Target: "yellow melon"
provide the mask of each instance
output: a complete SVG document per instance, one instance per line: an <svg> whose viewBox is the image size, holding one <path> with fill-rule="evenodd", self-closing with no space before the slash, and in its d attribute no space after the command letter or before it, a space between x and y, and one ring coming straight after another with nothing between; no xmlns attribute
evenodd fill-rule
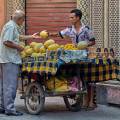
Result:
<svg viewBox="0 0 120 120"><path fill-rule="evenodd" d="M31 42L30 44L30 48L31 46L32 48L38 43L36 42Z"/></svg>
<svg viewBox="0 0 120 120"><path fill-rule="evenodd" d="M51 39L47 40L44 44L45 48L48 48L49 45L51 45L55 43L55 41Z"/></svg>
<svg viewBox="0 0 120 120"><path fill-rule="evenodd" d="M48 50L55 51L59 48L59 45L57 44L53 44L48 46Z"/></svg>
<svg viewBox="0 0 120 120"><path fill-rule="evenodd" d="M44 45L41 43L37 43L33 48L35 52L39 52L40 48Z"/></svg>
<svg viewBox="0 0 120 120"><path fill-rule="evenodd" d="M38 57L43 55L40 53L34 53L36 52L32 53L31 57Z"/></svg>
<svg viewBox="0 0 120 120"><path fill-rule="evenodd" d="M80 41L77 46L77 47L79 50L86 49L88 46L88 42L86 41Z"/></svg>
<svg viewBox="0 0 120 120"><path fill-rule="evenodd" d="M37 57L37 53L33 53L32 52L31 57Z"/></svg>
<svg viewBox="0 0 120 120"><path fill-rule="evenodd" d="M46 51L46 50L44 46L42 46L39 51L41 53L45 53Z"/></svg>
<svg viewBox="0 0 120 120"><path fill-rule="evenodd" d="M29 56L32 54L33 50L32 48L29 48L25 50L25 53Z"/></svg>
<svg viewBox="0 0 120 120"><path fill-rule="evenodd" d="M26 54L23 50L21 53L21 57L23 58L26 57Z"/></svg>
<svg viewBox="0 0 120 120"><path fill-rule="evenodd" d="M30 48L30 46L29 45L25 46L24 50L25 49L26 50Z"/></svg>
<svg viewBox="0 0 120 120"><path fill-rule="evenodd" d="M64 48L64 45L60 45L60 48Z"/></svg>
<svg viewBox="0 0 120 120"><path fill-rule="evenodd" d="M40 32L40 37L44 39L48 38L48 32L47 32L44 30Z"/></svg>

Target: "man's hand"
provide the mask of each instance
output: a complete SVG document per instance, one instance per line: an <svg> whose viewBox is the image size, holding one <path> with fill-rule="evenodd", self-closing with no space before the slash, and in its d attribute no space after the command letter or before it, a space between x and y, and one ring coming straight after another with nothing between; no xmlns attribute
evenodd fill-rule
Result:
<svg viewBox="0 0 120 120"><path fill-rule="evenodd" d="M49 36L54 37L58 37L60 35L57 33L48 33Z"/></svg>
<svg viewBox="0 0 120 120"><path fill-rule="evenodd" d="M20 52L24 50L24 47L14 43L10 41L6 41L5 40L4 45L10 48L16 49Z"/></svg>
<svg viewBox="0 0 120 120"><path fill-rule="evenodd" d="M34 38L37 39L35 38L40 38L39 33L38 31L37 33L35 33L32 35L31 36L34 40Z"/></svg>
<svg viewBox="0 0 120 120"><path fill-rule="evenodd" d="M18 44L17 49L20 53L21 52L24 50L24 47L19 45Z"/></svg>
<svg viewBox="0 0 120 120"><path fill-rule="evenodd" d="M91 46L95 45L95 40L90 41L88 43L88 47Z"/></svg>
<svg viewBox="0 0 120 120"><path fill-rule="evenodd" d="M20 40L24 40L35 39L40 38L39 33L38 31L37 33L35 33L32 35L21 35L19 36Z"/></svg>

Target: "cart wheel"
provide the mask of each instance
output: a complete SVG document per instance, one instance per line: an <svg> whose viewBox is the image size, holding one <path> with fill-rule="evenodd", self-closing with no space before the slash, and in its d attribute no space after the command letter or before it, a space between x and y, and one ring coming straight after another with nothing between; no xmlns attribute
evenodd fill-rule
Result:
<svg viewBox="0 0 120 120"><path fill-rule="evenodd" d="M43 88L39 83L35 82L34 83L30 83L27 88L26 90L25 97L25 105L30 114L34 114L34 115L38 114L43 110L45 99L44 91Z"/></svg>
<svg viewBox="0 0 120 120"><path fill-rule="evenodd" d="M77 112L81 110L81 108L83 101L83 95L82 94L80 95L75 95L77 94L73 95L63 96L64 101L66 106L68 109L69 110L73 112Z"/></svg>

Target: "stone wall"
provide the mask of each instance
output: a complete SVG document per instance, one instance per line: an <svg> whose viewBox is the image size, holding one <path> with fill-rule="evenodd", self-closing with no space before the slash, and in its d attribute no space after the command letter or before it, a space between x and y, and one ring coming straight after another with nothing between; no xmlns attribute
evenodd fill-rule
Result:
<svg viewBox="0 0 120 120"><path fill-rule="evenodd" d="M0 31L1 31L3 24L4 26L5 18L5 11L6 13L5 8L5 0L0 0Z"/></svg>
<svg viewBox="0 0 120 120"><path fill-rule="evenodd" d="M120 60L120 31L120 15L119 11L120 5L119 0L77 0L77 7L81 9L83 13L83 22L86 24L90 25L94 31L96 38L96 46L99 47L110 47L114 48L114 49L116 53L116 58L117 56Z"/></svg>

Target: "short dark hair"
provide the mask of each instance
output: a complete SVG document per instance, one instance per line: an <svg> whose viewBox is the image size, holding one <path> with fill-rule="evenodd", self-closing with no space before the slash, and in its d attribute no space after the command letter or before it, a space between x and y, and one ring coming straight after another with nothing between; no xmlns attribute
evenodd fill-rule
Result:
<svg viewBox="0 0 120 120"><path fill-rule="evenodd" d="M104 48L104 52L108 52L108 48Z"/></svg>
<svg viewBox="0 0 120 120"><path fill-rule="evenodd" d="M80 18L81 21L82 15L82 11L78 9L73 9L73 11L72 9L70 13L75 13L75 16Z"/></svg>

